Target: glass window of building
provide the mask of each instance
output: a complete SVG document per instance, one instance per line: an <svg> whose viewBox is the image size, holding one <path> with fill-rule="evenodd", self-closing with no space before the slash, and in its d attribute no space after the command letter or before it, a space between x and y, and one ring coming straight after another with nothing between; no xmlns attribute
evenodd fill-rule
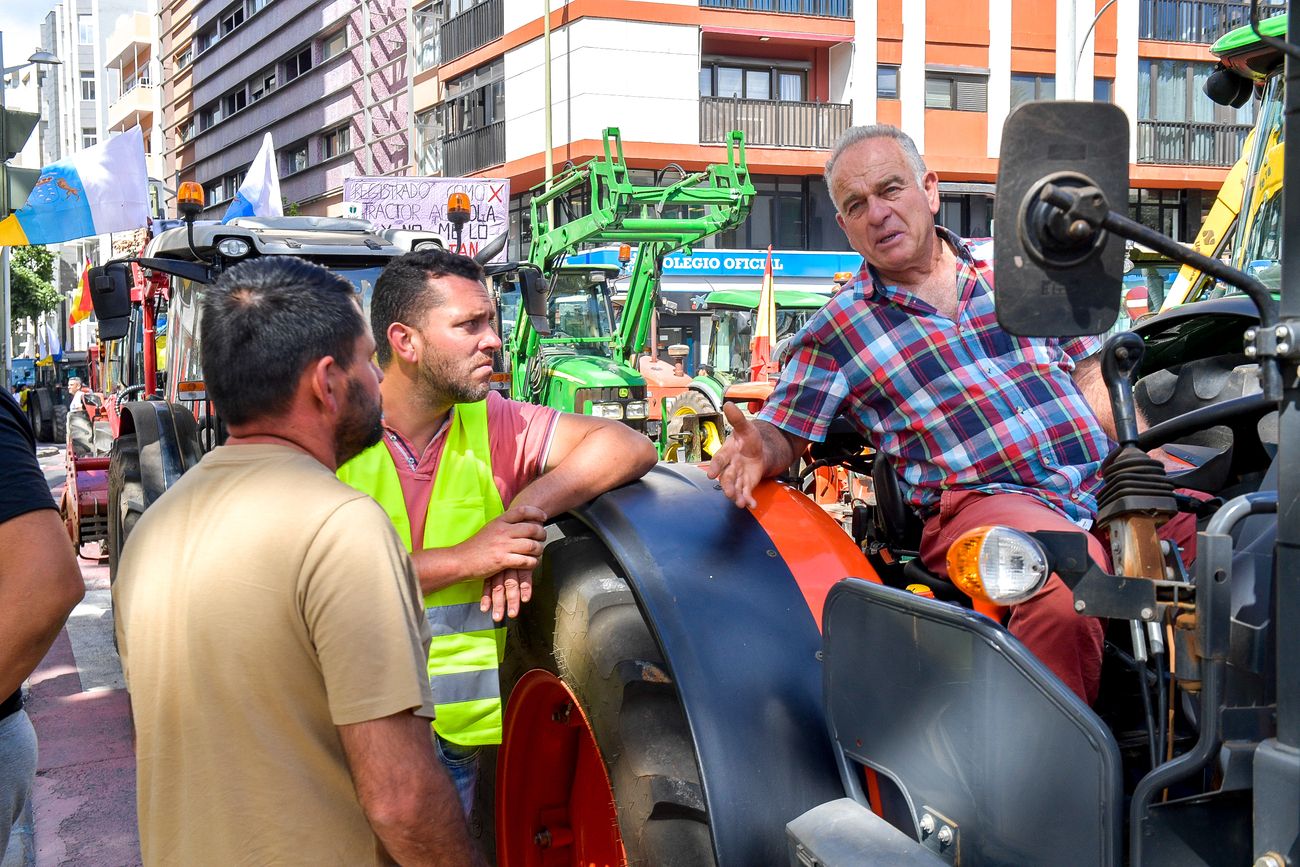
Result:
<svg viewBox="0 0 1300 867"><path fill-rule="evenodd" d="M879 65L877 69L877 98L882 99L897 100L899 96L899 67L890 65Z"/></svg>
<svg viewBox="0 0 1300 867"><path fill-rule="evenodd" d="M93 15L88 14L77 14L79 44L92 44L94 40Z"/></svg>
<svg viewBox="0 0 1300 867"><path fill-rule="evenodd" d="M1096 102L1113 102L1113 95L1114 83L1113 79L1103 78L1094 78L1093 93L1093 100Z"/></svg>
<svg viewBox="0 0 1300 867"><path fill-rule="evenodd" d="M412 14L416 39L415 52L415 62L418 70L427 70L439 64L439 46L438 42L439 14L435 9L436 4L430 3L415 9Z"/></svg>
<svg viewBox="0 0 1300 867"><path fill-rule="evenodd" d="M325 38L322 45L322 60L326 60L336 56L344 51L348 45L347 29L345 27L326 37Z"/></svg>
<svg viewBox="0 0 1300 867"><path fill-rule="evenodd" d="M81 137L81 148L87 148L95 146L98 142L98 134L96 128L92 127L83 127Z"/></svg>
<svg viewBox="0 0 1300 867"><path fill-rule="evenodd" d="M82 100L93 101L96 97L95 75L93 71L88 71L84 70L80 72L80 88Z"/></svg>
<svg viewBox="0 0 1300 867"><path fill-rule="evenodd" d="M309 167L308 141L302 141L285 149L282 154L283 160L283 174L292 174L304 170Z"/></svg>
<svg viewBox="0 0 1300 867"><path fill-rule="evenodd" d="M441 118L445 136L450 137L486 127L499 121L504 121L504 62L500 58L448 82L446 86Z"/></svg>
<svg viewBox="0 0 1300 867"><path fill-rule="evenodd" d="M329 159L339 156L351 150L350 139L350 128L346 125L325 133L322 138L322 159Z"/></svg>
<svg viewBox="0 0 1300 867"><path fill-rule="evenodd" d="M285 61L284 81L288 83L310 70L312 65L311 48L308 46L296 52Z"/></svg>
<svg viewBox="0 0 1300 867"><path fill-rule="evenodd" d="M700 95L705 97L738 98L768 101L807 101L807 71L794 62L784 62L779 65L756 61L706 60L701 67L699 77Z"/></svg>
<svg viewBox="0 0 1300 867"><path fill-rule="evenodd" d="M1022 103L1037 100L1051 100L1056 98L1054 76L1050 75L1023 73L1012 73L1010 84L1010 107L1014 108Z"/></svg>

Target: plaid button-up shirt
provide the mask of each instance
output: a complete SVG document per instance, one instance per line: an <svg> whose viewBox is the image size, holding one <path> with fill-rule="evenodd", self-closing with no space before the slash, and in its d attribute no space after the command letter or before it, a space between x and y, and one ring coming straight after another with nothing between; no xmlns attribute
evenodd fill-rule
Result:
<svg viewBox="0 0 1300 867"><path fill-rule="evenodd" d="M960 297L956 323L907 291L884 284L867 264L794 338L795 348L759 418L801 438L824 441L831 421L841 413L877 450L889 456L910 504L925 518L936 512L944 489L1025 494L1037 498L1086 528L1095 516L1100 464L1112 445L1071 376L1076 362L1098 350L1101 341L1093 336L1067 340L1013 337L998 325L994 312L992 271L987 263L974 261L962 240L941 228L937 232L958 251L957 286Z"/></svg>

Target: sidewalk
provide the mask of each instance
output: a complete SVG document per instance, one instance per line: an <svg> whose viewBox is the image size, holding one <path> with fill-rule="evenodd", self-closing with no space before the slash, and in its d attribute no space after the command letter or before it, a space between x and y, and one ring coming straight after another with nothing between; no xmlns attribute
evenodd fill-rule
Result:
<svg viewBox="0 0 1300 867"><path fill-rule="evenodd" d="M79 558L87 593L30 679L26 706L39 740L39 763L31 801L31 820L27 828L17 828L1 867L60 867L78 865L101 867L130 867L141 864L135 810L135 775L132 730L128 702L113 641L107 566ZM43 455L40 461L57 499L63 487L62 455Z"/></svg>

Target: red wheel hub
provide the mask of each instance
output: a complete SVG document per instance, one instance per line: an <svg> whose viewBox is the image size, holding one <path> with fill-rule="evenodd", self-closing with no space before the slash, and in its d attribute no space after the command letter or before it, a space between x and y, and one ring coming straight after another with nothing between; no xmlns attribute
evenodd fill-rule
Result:
<svg viewBox="0 0 1300 867"><path fill-rule="evenodd" d="M503 723L503 742L499 752L496 788L496 831L498 864L504 867L569 867L622 867L626 864L612 788L587 717L572 692L558 677L544 670L532 670L521 678L510 696Z"/></svg>

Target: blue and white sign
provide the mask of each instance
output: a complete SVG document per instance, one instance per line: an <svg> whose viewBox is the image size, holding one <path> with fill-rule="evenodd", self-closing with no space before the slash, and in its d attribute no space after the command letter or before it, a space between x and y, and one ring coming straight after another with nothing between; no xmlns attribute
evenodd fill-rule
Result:
<svg viewBox="0 0 1300 867"><path fill-rule="evenodd" d="M761 280L766 262L766 251L713 249L700 249L688 256L680 253L665 257L663 271L664 277L679 276L754 277ZM847 271L855 272L861 267L862 257L852 252L803 251L774 251L772 255L774 277L779 281L781 277L805 277L822 278L829 282L836 273ZM572 254L565 258L566 265L618 265L618 248L608 247ZM633 262L637 252L633 249Z"/></svg>

